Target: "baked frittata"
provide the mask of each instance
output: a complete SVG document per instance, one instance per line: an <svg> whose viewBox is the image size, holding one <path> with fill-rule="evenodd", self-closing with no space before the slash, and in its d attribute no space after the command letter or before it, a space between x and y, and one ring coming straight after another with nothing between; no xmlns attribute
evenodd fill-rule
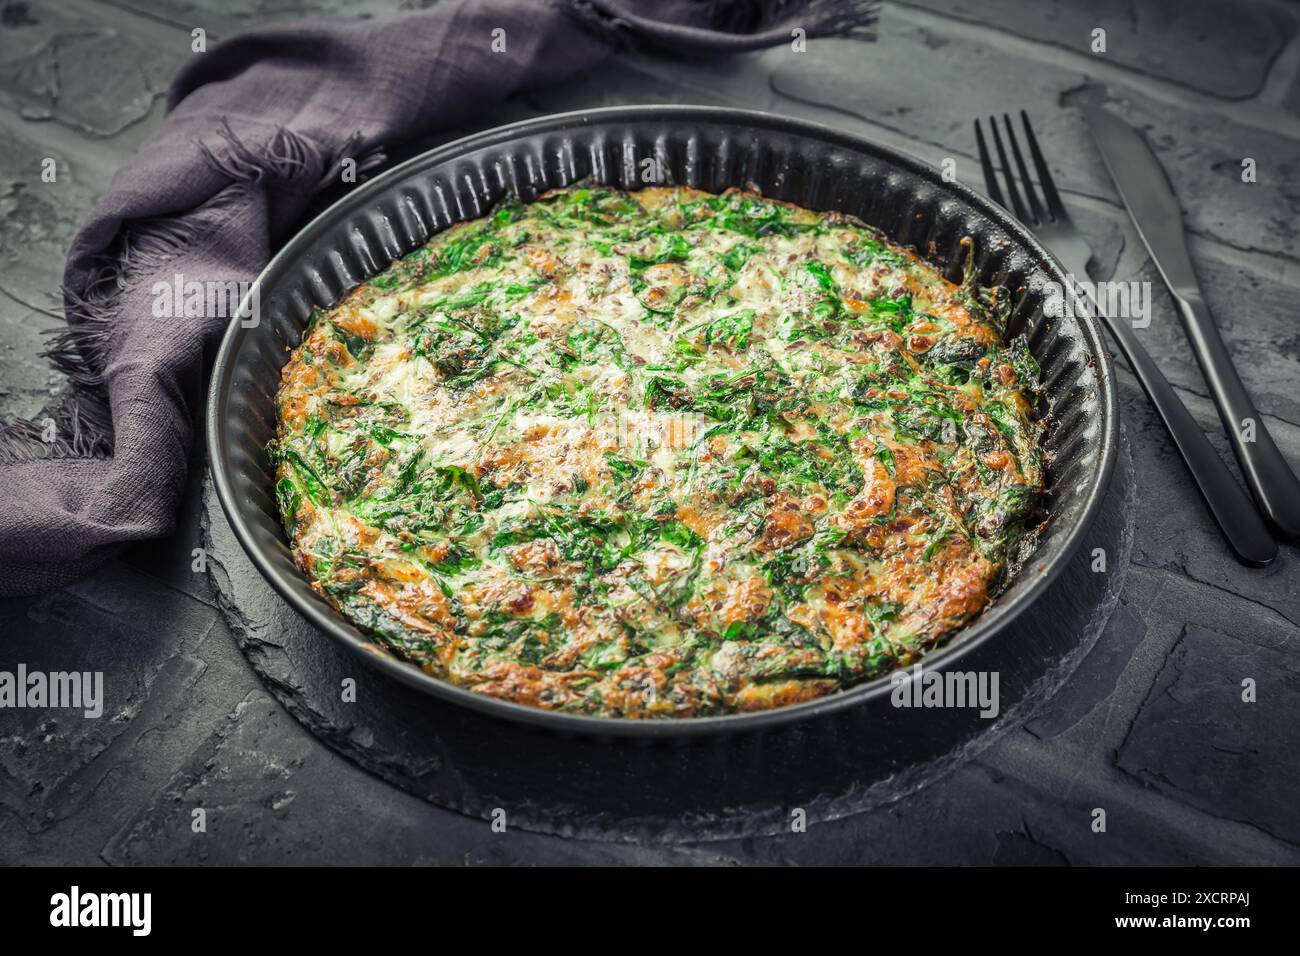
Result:
<svg viewBox="0 0 1300 956"><path fill-rule="evenodd" d="M1032 546L1044 486L1039 371L1022 340L1003 344L998 294L947 281L922 260L851 216L810 211L737 190L718 196L684 188L649 188L635 193L583 186L560 190L448 229L328 310L317 310L285 369L277 400L280 430L269 451L277 470L276 495L296 561L318 591L361 629L426 672L482 694L568 712L629 718L686 717L770 708L823 695L908 664L976 617Z"/></svg>

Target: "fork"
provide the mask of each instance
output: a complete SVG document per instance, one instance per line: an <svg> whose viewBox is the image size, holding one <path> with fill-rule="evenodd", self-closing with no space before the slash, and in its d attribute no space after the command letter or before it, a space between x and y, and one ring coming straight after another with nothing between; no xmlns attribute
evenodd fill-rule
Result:
<svg viewBox="0 0 1300 956"><path fill-rule="evenodd" d="M1239 484L1138 339L1132 328L1120 318L1106 315L1082 286L1068 290L1085 297L1119 348L1167 428L1221 530L1241 562L1259 567L1275 559L1279 548L1250 498ZM974 122L979 158L989 196L1029 228L1060 259L1069 280L1086 279L1093 250L1065 209L1040 149L1026 112L1020 111L1027 146L1037 174L1041 199L1029 174L1010 116L1004 113L1002 119L1014 164L1013 171L995 116L988 119L1009 202L1004 196L978 118Z"/></svg>

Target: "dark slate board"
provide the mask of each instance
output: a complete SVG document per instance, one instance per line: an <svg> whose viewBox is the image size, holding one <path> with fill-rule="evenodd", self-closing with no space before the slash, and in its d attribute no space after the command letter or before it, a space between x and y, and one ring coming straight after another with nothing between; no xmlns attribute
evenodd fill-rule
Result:
<svg viewBox="0 0 1300 956"><path fill-rule="evenodd" d="M973 715L936 748L939 757L910 763L905 734L896 750L905 756L882 759L859 744L896 729L832 721L812 721L777 730L681 744L630 744L562 736L479 715L425 695L362 665L357 657L302 620L266 583L235 539L207 478L204 491L204 540L219 601L246 658L274 696L312 733L343 755L393 785L437 805L487 820L504 813L510 827L586 839L692 842L788 832L797 809L808 823L843 817L899 799L956 768L1028 718L1063 685L1092 648L1118 602L1131 553L1135 493L1128 441L1121 435L1121 452L1106 502L1077 557L1048 592L1011 627L1044 652L1017 660L1012 681L1002 665L1002 712L992 721ZM1104 574L1092 573L1090 555L1097 546L1107 550L1109 570ZM356 680L356 702L344 703L342 687L348 677Z"/></svg>

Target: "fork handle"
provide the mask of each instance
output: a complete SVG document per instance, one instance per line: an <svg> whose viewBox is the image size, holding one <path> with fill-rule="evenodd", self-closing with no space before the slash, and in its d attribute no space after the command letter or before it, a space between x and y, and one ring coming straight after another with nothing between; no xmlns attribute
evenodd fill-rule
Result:
<svg viewBox="0 0 1300 956"><path fill-rule="evenodd" d="M1237 556L1244 563L1255 566L1267 565L1277 556L1278 546L1249 496L1232 475L1199 426L1131 329L1122 319L1112 319L1094 304L1094 313L1100 317L1132 368L1140 384L1167 428L1222 532Z"/></svg>
<svg viewBox="0 0 1300 956"><path fill-rule="evenodd" d="M1184 326L1246 480L1265 515L1282 533L1291 538L1300 537L1300 483L1279 450L1242 382L1203 298L1198 292L1174 294Z"/></svg>

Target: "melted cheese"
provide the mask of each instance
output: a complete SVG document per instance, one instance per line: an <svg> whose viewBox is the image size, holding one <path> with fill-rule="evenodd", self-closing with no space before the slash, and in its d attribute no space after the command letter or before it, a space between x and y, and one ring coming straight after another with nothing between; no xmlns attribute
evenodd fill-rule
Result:
<svg viewBox="0 0 1300 956"><path fill-rule="evenodd" d="M315 320L286 367L278 400L277 493L299 565L340 611L419 667L481 692L539 706L632 717L681 716L774 706L825 693L907 663L977 615L1013 565L1043 485L1040 424L1032 418L1036 370L1022 342L1003 347L979 290L957 287L859 221L770 202L752 194L572 189L450 229Z"/></svg>

